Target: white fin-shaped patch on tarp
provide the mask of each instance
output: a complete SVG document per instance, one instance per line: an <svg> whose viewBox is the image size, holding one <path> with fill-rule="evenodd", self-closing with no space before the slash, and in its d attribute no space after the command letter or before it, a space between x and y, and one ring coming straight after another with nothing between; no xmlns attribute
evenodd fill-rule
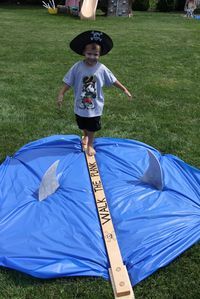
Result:
<svg viewBox="0 0 200 299"><path fill-rule="evenodd" d="M58 178L56 175L57 168L60 161L58 160L57 160L48 168L43 177L39 188L39 201L41 201L45 199L50 195L54 193L58 189L59 185Z"/></svg>
<svg viewBox="0 0 200 299"><path fill-rule="evenodd" d="M153 186L157 189L162 191L164 186L163 179L163 173L162 168L159 161L152 151L148 150L149 160L149 165L142 178L141 177L141 181L148 184Z"/></svg>

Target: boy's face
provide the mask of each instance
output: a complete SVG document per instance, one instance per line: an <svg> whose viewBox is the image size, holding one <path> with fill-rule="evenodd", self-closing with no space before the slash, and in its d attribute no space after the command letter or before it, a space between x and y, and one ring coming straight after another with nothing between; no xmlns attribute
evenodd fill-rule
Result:
<svg viewBox="0 0 200 299"><path fill-rule="evenodd" d="M83 53L85 57L86 62L91 65L96 64L96 63L98 60L100 56L100 50L101 50L100 46L95 44L96 45L92 44L88 44L85 48L84 53Z"/></svg>

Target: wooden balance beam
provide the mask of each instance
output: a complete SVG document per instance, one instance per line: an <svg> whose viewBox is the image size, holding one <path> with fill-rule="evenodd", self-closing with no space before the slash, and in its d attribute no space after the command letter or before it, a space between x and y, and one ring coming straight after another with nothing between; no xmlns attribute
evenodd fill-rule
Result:
<svg viewBox="0 0 200 299"><path fill-rule="evenodd" d="M92 156L87 155L87 153L83 147L85 155L90 177L97 209L102 231L107 252L110 264L109 273L115 298L116 299L135 299L132 287L126 267L123 262L117 239L114 228L111 216L106 198L103 187L98 168L96 160L94 155Z"/></svg>

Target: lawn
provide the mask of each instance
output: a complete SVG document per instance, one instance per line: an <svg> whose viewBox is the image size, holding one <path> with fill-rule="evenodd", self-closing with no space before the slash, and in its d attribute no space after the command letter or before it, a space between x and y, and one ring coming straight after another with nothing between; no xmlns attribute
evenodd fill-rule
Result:
<svg viewBox="0 0 200 299"><path fill-rule="evenodd" d="M48 15L45 9L40 8L0 6L0 119L0 163L4 160L7 155L12 155L15 151L28 142L50 135L61 134L80 134L74 121L73 108L73 95L71 91L67 94L65 104L60 112L56 109L55 100L64 75L68 68L80 58L68 48L68 43L75 35L85 30L92 29L103 30L113 37L114 47L110 54L101 59L114 73L117 77L134 95L134 99L130 103L123 93L113 87L105 90L106 100L104 114L102 119L103 128L96 136L103 136L135 139L151 145L163 153L170 153L178 156L186 162L196 167L200 168L200 146L199 142L200 128L200 86L199 82L200 74L200 50L199 43L200 21L184 19L181 14L147 13L136 12L133 18L107 18L99 14L96 21L80 21L79 19L63 15L55 16ZM50 280L39 280L13 270L0 268L0 298L31 299L61 298L104 299L113 298L111 284L99 278L65 278ZM134 290L137 299L150 298L199 298L200 290L200 245L195 245L169 265L154 274L136 286Z"/></svg>

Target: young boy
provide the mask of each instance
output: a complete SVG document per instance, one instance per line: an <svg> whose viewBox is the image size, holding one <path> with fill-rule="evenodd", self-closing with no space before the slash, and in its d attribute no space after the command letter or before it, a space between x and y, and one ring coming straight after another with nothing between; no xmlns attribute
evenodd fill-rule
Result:
<svg viewBox="0 0 200 299"><path fill-rule="evenodd" d="M186 12L186 17L191 18L189 17L193 18L194 16L194 10L196 9L197 5L197 1L195 0L186 0L184 9Z"/></svg>
<svg viewBox="0 0 200 299"><path fill-rule="evenodd" d="M98 31L87 31L80 34L71 41L70 48L78 54L85 56L84 60L75 63L64 77L63 79L64 85L60 91L57 99L57 103L60 109L62 104L65 92L73 86L75 99L74 104L74 110L78 126L83 132L83 136L82 143L84 148L87 148L87 154L92 156L96 153L93 147L93 143L95 132L101 129L101 117L103 110L104 103L103 86L109 86L113 85L121 89L131 100L132 96L126 87L121 84L107 67L99 62L98 61L99 57L107 54L113 48L113 43L110 37L105 33Z"/></svg>

